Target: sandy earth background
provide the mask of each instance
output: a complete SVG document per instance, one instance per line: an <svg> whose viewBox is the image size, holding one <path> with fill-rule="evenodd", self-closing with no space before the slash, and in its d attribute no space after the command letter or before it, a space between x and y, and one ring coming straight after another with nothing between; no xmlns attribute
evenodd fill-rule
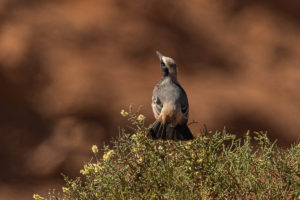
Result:
<svg viewBox="0 0 300 200"><path fill-rule="evenodd" d="M205 123L211 130L222 129L225 125L231 133L243 134L248 130L267 130L272 139L278 139L281 146L286 146L296 141L300 135L300 1L265 0L225 1L196 0L186 1L174 0L170 1L112 0L56 0L48 1L28 0L24 1L10 0L0 0L0 200L31 199L33 193L46 194L49 188L58 188L62 182L61 172L72 177L78 175L83 163L88 161L91 156L90 148L92 144L101 145L117 134L118 126L126 126L126 121L119 115L121 108L127 108L131 103L136 107L143 104L142 112L147 116L146 123L154 122L150 106L153 86L160 80L159 61L154 51L159 50L164 54L175 59L179 70L179 81L187 92L190 103L190 119L200 122L190 127L197 134Z"/></svg>

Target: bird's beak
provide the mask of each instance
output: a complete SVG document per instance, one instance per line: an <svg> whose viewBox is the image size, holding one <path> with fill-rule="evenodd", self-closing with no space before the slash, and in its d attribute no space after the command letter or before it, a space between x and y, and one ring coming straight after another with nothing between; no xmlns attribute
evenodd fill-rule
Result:
<svg viewBox="0 0 300 200"><path fill-rule="evenodd" d="M159 51L158 51L156 51L156 53L158 56L161 61L163 56Z"/></svg>

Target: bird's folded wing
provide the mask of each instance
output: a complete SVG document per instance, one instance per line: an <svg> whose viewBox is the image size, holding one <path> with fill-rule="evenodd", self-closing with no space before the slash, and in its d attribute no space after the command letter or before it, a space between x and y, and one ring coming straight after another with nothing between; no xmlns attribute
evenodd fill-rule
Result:
<svg viewBox="0 0 300 200"><path fill-rule="evenodd" d="M159 116L161 112L163 105L160 100L157 96L153 95L152 98L152 104L153 110L157 116Z"/></svg>

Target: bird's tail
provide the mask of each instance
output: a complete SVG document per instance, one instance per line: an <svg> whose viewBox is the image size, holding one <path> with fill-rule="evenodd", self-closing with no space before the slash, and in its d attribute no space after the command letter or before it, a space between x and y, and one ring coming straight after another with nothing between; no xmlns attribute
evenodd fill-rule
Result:
<svg viewBox="0 0 300 200"><path fill-rule="evenodd" d="M190 140L194 138L186 123L182 124L179 124L174 127L172 124L165 124L158 121L155 121L153 125L150 128L147 136L153 139L173 140Z"/></svg>

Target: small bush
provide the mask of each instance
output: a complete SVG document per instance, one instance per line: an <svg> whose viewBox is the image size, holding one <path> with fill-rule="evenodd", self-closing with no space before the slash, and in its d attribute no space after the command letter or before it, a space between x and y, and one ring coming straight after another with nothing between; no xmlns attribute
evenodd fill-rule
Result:
<svg viewBox="0 0 300 200"><path fill-rule="evenodd" d="M224 130L213 134L205 129L200 136L191 141L185 142L154 140L149 139L145 136L147 129L144 125L144 116L130 111L121 111L122 116L127 116L132 125L132 134L120 129L120 134L111 147L107 146L103 148L104 155L100 159L97 146L92 146L94 156L91 162L85 164L80 172L83 176L72 180L65 176L66 185L62 189L61 193L52 190L46 199L52 200L73 199L87 200L100 199L295 199L300 198L300 166L300 144L292 146L288 149L279 149L275 143L270 142L265 133L255 131L256 137L252 138L259 144L254 148L248 132L243 139L238 139ZM45 199L35 194L35 199Z"/></svg>

